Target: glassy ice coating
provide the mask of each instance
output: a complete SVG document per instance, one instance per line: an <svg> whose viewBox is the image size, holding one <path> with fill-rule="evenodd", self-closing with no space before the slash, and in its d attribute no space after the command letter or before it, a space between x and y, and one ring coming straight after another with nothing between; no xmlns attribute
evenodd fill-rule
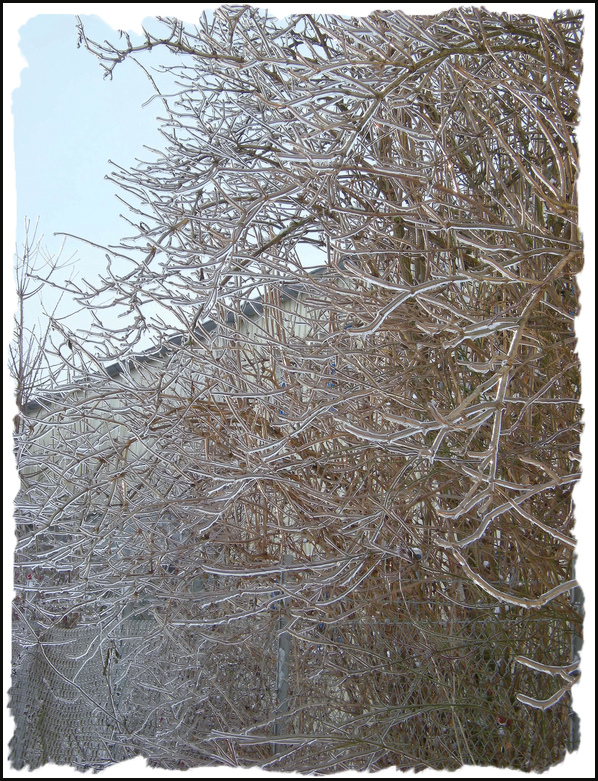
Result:
<svg viewBox="0 0 598 781"><path fill-rule="evenodd" d="M457 8L431 17L384 11L362 18L301 15L278 21L259 8L228 5L193 26L164 18L164 38L96 44L80 25L80 41L116 79L122 63L151 49L154 66L164 48L181 56L168 93L161 87L168 153L112 175L132 209L133 234L114 250L101 289L72 289L81 303L96 310L97 326L84 338L53 322L42 352L58 381L36 385L24 339L17 338L13 354L21 414L16 421L15 449L22 482L17 501L12 760L17 768L51 761L98 769L139 753L164 769L216 764L323 773L388 767L453 769L467 763L543 771L578 745L570 689L577 680L583 606L574 573L572 491L579 474L580 376L574 328L583 247L577 223L577 127L582 16L561 10L550 19ZM122 308L122 330L102 328L102 306ZM156 347L142 353L135 348L149 333Z"/></svg>

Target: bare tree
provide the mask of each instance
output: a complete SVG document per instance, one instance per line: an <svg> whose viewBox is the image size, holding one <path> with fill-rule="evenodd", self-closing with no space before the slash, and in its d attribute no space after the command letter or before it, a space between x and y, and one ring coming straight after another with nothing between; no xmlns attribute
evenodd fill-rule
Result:
<svg viewBox="0 0 598 781"><path fill-rule="evenodd" d="M30 302L35 299L41 301L41 292L44 286L53 284L52 277L60 270L73 262L61 260L62 250L57 257L50 255L42 245L42 237L37 237L37 224L33 230L28 220L25 226L25 237L21 251L16 257L15 278L17 297L17 307L14 317L14 338L9 349L9 369L15 384L16 403L19 410L26 408L34 399L45 391L55 389L65 378L58 373L64 368L61 360L52 361L51 337L55 315L60 304L60 299L49 314L42 306L41 313L44 324L43 330L33 320L32 313L27 310ZM18 432L18 421L14 422Z"/></svg>
<svg viewBox="0 0 598 781"><path fill-rule="evenodd" d="M42 566L48 584L21 611L26 641L51 645L58 625L90 638L83 660L102 660L104 693L82 693L112 736L100 758L75 761L99 766L139 751L162 767L219 762L327 772L354 769L452 767L474 762L540 770L558 761L571 746L569 702L578 662L572 641L581 619L574 592L571 490L579 477L579 371L573 326L582 249L577 223L577 89L581 64L581 15L557 12L552 19L459 9L428 17L381 11L363 19L302 15L280 22L258 8L231 5L202 18L194 28L165 18L163 39L147 33L141 46L93 43L79 22L80 43L97 56L111 78L117 65L157 48L179 54L181 63L151 76L165 111L166 153L112 175L131 209L133 234L110 252L110 264L100 286L69 289L98 314L95 328L72 349L92 369L29 419L26 465L35 471L19 502L18 570ZM99 317L106 300L123 310L123 329L107 332ZM134 349L149 333L156 347L142 354ZM305 262L310 250L323 258L317 269Z"/></svg>

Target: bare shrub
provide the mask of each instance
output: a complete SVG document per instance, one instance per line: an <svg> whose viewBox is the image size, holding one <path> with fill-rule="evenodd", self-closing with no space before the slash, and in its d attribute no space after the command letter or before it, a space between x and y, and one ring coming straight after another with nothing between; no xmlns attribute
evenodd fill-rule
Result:
<svg viewBox="0 0 598 781"><path fill-rule="evenodd" d="M580 634L580 607L574 599L572 488L579 478L580 384L574 329L582 255L575 191L581 15L558 11L552 19L459 9L428 17L381 11L363 19L303 15L280 22L256 8L231 5L190 27L164 18L165 35L134 46L93 43L80 25L80 43L99 58L109 77L121 62L157 48L181 55L155 84L166 111L167 154L112 175L132 208L134 233L114 250L101 289L71 290L90 308L108 299L126 315L121 330L108 332L101 324L84 339L64 333L72 352L94 370L22 410L27 432L18 438L23 488L17 504L17 578L28 599L18 605L20 644L51 644L57 627L92 633L81 664L102 663L104 687L92 703L111 732L98 759L76 761L101 766L138 751L161 767L223 763L326 773L354 768L455 768L467 762L541 770L562 759L571 742L570 688L576 679L575 636ZM140 355L134 348L149 334L157 347ZM319 268L305 266L308 249L322 254ZM31 745L21 756L34 766L43 760Z"/></svg>

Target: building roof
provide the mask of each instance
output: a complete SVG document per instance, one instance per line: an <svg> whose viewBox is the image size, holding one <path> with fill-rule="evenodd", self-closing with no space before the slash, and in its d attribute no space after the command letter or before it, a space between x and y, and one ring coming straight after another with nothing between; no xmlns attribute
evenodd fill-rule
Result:
<svg viewBox="0 0 598 781"><path fill-rule="evenodd" d="M132 369L141 364L146 364L164 357L170 352L171 348L180 346L189 334L181 332L171 337L164 343L158 346L154 346L132 356L128 360L128 370ZM67 393L75 389L71 387L68 391L61 389L47 393L29 402L22 408L21 412L26 414L35 413L55 403ZM262 316L264 310L263 297L259 296L244 303L239 313L228 311L226 320L227 324L233 325L238 315L251 319ZM305 282L298 282L283 283L281 290L281 297L283 302L295 299L305 290ZM125 370L124 361L116 361L103 367L103 372L96 372L90 375L98 377L103 373L110 378L115 378L121 375ZM219 324L211 318L197 326L194 333L198 339L205 339L207 335L216 330ZM331 269L327 266L320 266L308 270L310 277L315 278L323 277ZM342 259L338 268L344 268Z"/></svg>

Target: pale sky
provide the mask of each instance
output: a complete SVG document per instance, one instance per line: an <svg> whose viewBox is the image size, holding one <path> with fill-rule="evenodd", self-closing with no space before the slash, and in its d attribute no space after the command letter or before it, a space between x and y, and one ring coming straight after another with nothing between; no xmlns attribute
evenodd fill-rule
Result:
<svg viewBox="0 0 598 781"><path fill-rule="evenodd" d="M129 62L117 67L113 81L103 80L99 62L83 48L78 50L74 14L81 15L91 38L116 40L115 28L139 33L142 19L158 15L176 16L192 23L209 4L192 3L100 4L90 3L4 4L4 205L5 227L4 252L4 368L16 299L12 271L15 244L22 239L23 218L39 219L39 231L50 251L56 253L62 240L52 234L62 230L98 242L116 244L127 232L127 224L118 217L126 209L115 197L116 187L103 178L113 170L107 159L126 167L149 154L143 147L161 145L156 119L162 107L156 100L143 109L140 105L154 92L143 72ZM582 120L579 135L582 169L579 185L580 219L585 241L586 267L578 279L582 293L580 315L576 323L583 374L583 402L586 428L582 440L584 478L575 490L579 564L578 571L586 596L586 639L582 655L583 682L574 689L575 708L582 718L582 750L543 774L543 778L595 777L594 723L594 680L595 636L593 583L594 555L594 425L595 419L594 346L595 312L594 284L595 196L594 155L595 12L593 3L550 3L483 3L487 10L550 16L556 8L582 8L586 17L584 45L584 77L581 90ZM12 418L15 413L13 386L5 371L5 420L4 443L5 469L9 470L4 502L5 598L12 595L12 502L18 484L12 452ZM363 15L380 8L402 8L408 13L435 13L456 3L400 4L316 3L264 4L280 17L296 12L324 12ZM5 707L4 777L80 777L72 769L47 766L31 773L9 769L7 744L14 726ZM78 274L88 277L104 266L103 254L81 243L68 240L64 258L76 253ZM104 777L162 777L139 759L104 771ZM525 777L519 772L488 768L463 768L449 777ZM4 611L4 652L5 706L10 673L10 608ZM213 768L209 772L189 771L188 777L232 777L231 769ZM237 770L234 777L257 777L257 773ZM389 770L376 776L395 777L397 771ZM441 777L449 774L425 772L423 776ZM263 773L263 777L284 777L280 774Z"/></svg>
<svg viewBox="0 0 598 781"><path fill-rule="evenodd" d="M29 65L21 72L20 84L13 94L15 164L17 185L17 246L23 242L25 217L34 225L39 218L38 234L50 254L58 254L64 240L63 260L73 256L75 275L90 280L105 268L105 252L75 239L54 235L58 232L69 233L103 246L118 244L121 238L133 232L120 214L128 215L127 207L115 196L124 195L117 186L104 178L118 166L130 169L138 159L148 160L155 156L143 146L164 149L165 143L159 131L159 116L165 116L161 102L154 100L143 109L142 104L155 93L144 72L132 62L124 62L116 71L113 79L104 79L99 61L82 47L78 49L74 15L43 14L29 19L19 30L20 48ZM88 36L93 40L116 39L113 29L97 16L85 15L82 19ZM145 66L168 63L163 53L139 57ZM90 321L83 312L73 319L73 327L84 327ZM56 292L45 290L46 308L57 298ZM160 26L151 18L144 21L154 30ZM71 302L67 298L61 311L66 314ZM133 43L141 43L141 38L133 35ZM177 59L171 55L169 61L174 63ZM38 313L33 304L30 311Z"/></svg>
<svg viewBox="0 0 598 781"><path fill-rule="evenodd" d="M22 71L20 86L13 92L13 109L15 121L15 152L17 183L17 242L22 239L23 217L40 218L40 229L44 234L49 247L59 249L61 239L52 235L56 231L65 231L80 235L99 243L116 243L128 226L118 217L125 207L114 197L118 189L104 178L113 168L107 159L127 167L144 154L143 145L163 146L155 116L162 104L155 101L144 109L140 106L152 93L151 85L142 71L131 62L120 67L112 81L103 79L99 62L82 47L78 49L74 15L43 14L32 18L20 29L20 48L29 65ZM101 41L115 36L113 30L96 16L83 16L82 20L90 37ZM84 256L87 264L95 251L71 240L67 246Z"/></svg>
<svg viewBox="0 0 598 781"><path fill-rule="evenodd" d="M17 203L17 247L23 244L26 217L33 227L38 219L38 235L50 255L57 255L64 241L63 260L72 258L74 262L64 276L74 270L75 276L90 281L106 268L105 251L73 238L54 234L67 233L102 246L117 245L123 237L136 234L120 215L130 217L126 205L116 197L128 197L107 176L119 166L129 169L139 160L153 160L156 154L146 148L164 149L166 143L159 130L165 111L159 99L143 105L156 93L145 73L131 60L116 67L113 79L104 79L100 62L83 47L78 48L74 14L49 14L47 5L42 14L28 19L19 30L19 49L29 65L21 71L19 86L13 91L14 139ZM168 93L173 81L155 70L157 66L181 63L181 59L163 49L138 55L139 61ZM96 42L119 40L111 26L97 16L81 15L86 35ZM92 320L85 311L80 311L69 322L72 328L85 328ZM147 30L160 34L166 29L150 16L142 21ZM58 299L58 293L47 288L42 292L46 310ZM28 306L31 322L42 312L39 302L33 300ZM65 296L58 313L66 314L77 307ZM318 265L323 261L314 253L303 260L308 265ZM123 326L123 321L106 317L106 325ZM133 45L142 43L143 37L131 33Z"/></svg>

